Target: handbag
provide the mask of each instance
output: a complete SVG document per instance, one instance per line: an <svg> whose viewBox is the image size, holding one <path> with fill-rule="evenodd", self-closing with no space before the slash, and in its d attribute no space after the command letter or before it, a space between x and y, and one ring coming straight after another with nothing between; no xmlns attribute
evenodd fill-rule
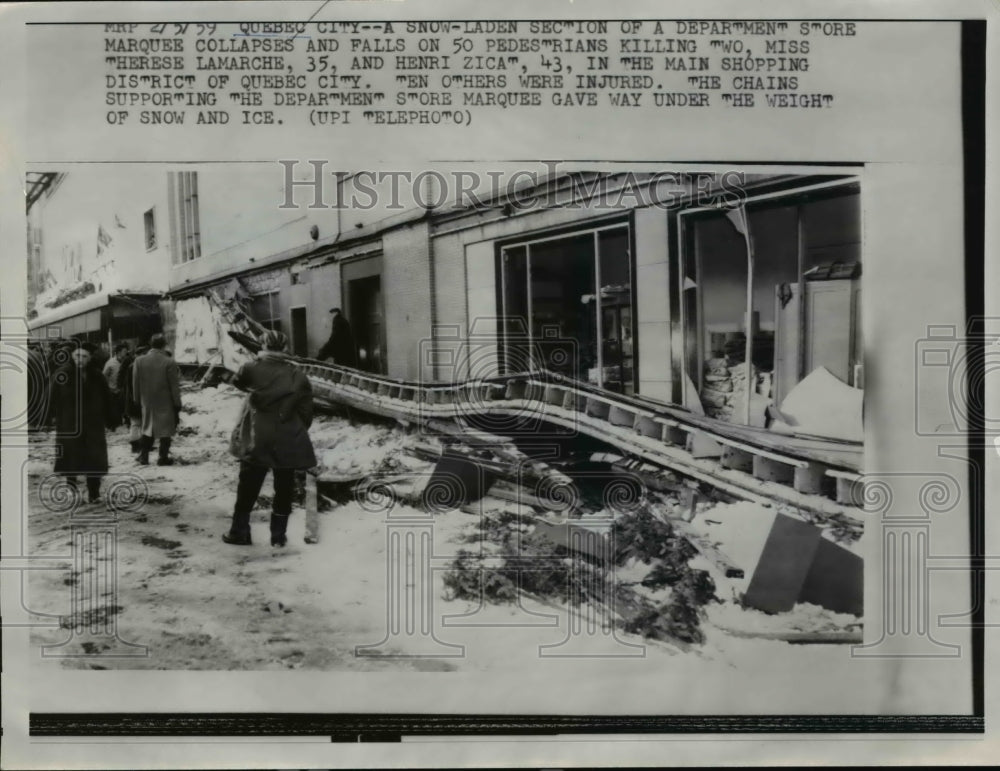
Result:
<svg viewBox="0 0 1000 771"><path fill-rule="evenodd" d="M230 453L239 459L243 459L252 449L254 445L253 428L253 408L251 404L251 394L248 394L243 403L240 415L230 437Z"/></svg>

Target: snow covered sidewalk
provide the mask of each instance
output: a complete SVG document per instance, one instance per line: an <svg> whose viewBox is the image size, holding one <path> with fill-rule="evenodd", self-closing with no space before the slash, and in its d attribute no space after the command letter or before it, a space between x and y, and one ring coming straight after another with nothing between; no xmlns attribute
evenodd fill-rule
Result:
<svg viewBox="0 0 1000 771"><path fill-rule="evenodd" d="M226 385L184 392L185 410L175 448L177 466L137 466L123 429L109 436L111 470L105 488L120 474L138 475L148 487L143 507L122 513L117 524L117 593L111 606L120 639L149 649L146 657L102 658L99 638L78 636L59 626L34 631L33 640L43 646L67 641L60 651L85 656L46 660L44 665L97 669L236 670L401 670L511 673L534 682L540 707L594 712L594 702L553 700L561 690L610 688L629 695L624 708L638 713L707 709L709 693L690 689L702 678L731 678L749 688L766 684L769 662L779 662L783 678L800 676L850 663L849 646L789 644L775 639L746 639L741 633L790 627L779 618L740 609L720 590L724 603L708 606L704 645L681 646L616 631L613 637L586 627L592 609L525 597L516 605L486 605L450 598L443 581L444 569L480 534L480 516L456 509L431 515L397 502L390 516L352 499L319 514L320 544L304 544L305 511L298 505L289 524L289 545L283 549L268 547L269 481L252 519L253 547L233 547L222 542L236 494L237 464L227 453L228 437L239 411L242 394ZM66 618L73 589L92 578L85 562L73 561L70 517L41 505L38 486L51 472L51 437L37 437L28 467L30 553L65 560L65 570L35 571L28 584L29 605L35 613ZM311 434L324 467L358 475L375 469L388 455L425 438L388 425L352 424L338 417L319 416ZM387 589L392 579L388 523L407 519L428 524L434 560L424 595L396 597ZM391 635L390 603L398 599L430 619L431 629ZM815 707L815 699L796 696L784 690L776 710ZM733 710L752 708L757 702L744 691L732 695ZM823 617L819 621L844 629L856 619ZM824 705L825 711L848 711L846 696ZM798 616L815 621L826 612L803 607ZM844 666L845 678L863 677L863 672ZM576 625L572 649L565 644Z"/></svg>

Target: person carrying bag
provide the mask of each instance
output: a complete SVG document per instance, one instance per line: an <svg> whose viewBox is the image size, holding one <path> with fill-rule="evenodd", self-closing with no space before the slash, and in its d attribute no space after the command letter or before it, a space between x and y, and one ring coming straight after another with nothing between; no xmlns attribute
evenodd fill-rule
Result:
<svg viewBox="0 0 1000 771"><path fill-rule="evenodd" d="M286 530L292 506L295 471L315 467L316 459L308 432L313 416L312 390L309 381L291 362L285 351L288 341L284 334L270 330L263 338L263 348L255 360L242 366L231 384L247 392L240 418L231 435L230 452L240 461L239 480L231 527L221 538L232 545L251 545L250 514L255 504L268 471L273 474L274 494L270 528L271 546L283 546L287 543Z"/></svg>

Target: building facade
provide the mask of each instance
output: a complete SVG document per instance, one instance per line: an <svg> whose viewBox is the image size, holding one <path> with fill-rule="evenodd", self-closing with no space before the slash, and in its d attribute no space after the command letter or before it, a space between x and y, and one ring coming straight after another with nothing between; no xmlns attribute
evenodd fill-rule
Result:
<svg viewBox="0 0 1000 771"><path fill-rule="evenodd" d="M333 174L317 163L283 162L283 166L234 171L145 169L124 174L95 197L93 183L67 174L33 206L29 219L41 234L41 248L29 265L39 329L53 323L53 312L68 320L83 298L66 299L90 282L92 303L126 289L162 292L162 323L181 365L231 364L224 327L211 308L232 300L259 324L288 333L295 354L314 358L330 333L331 308L342 308L354 331L362 369L409 381L453 381L542 368L615 392L704 409L710 416L737 421L757 395L776 403L815 368L824 367L847 386L862 387L864 358L860 319L861 214L859 181L848 175L741 175L736 181L717 176L621 172L556 172L496 194L481 190L472 202L450 195L443 175L432 175L385 198L372 176ZM735 369L749 357L754 365L741 381Z"/></svg>
<svg viewBox="0 0 1000 771"><path fill-rule="evenodd" d="M121 340L138 341L159 330L160 318L158 303L169 284L169 254L174 247L169 228L169 202L163 173L143 167L118 170L112 175L92 172L36 173L28 174L28 321L33 335L41 339L76 338L106 345Z"/></svg>

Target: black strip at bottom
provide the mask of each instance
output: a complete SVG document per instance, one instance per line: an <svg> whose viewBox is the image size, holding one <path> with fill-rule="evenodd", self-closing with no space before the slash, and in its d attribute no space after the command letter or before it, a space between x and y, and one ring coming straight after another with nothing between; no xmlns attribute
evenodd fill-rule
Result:
<svg viewBox="0 0 1000 771"><path fill-rule="evenodd" d="M250 713L31 713L28 726L31 737L100 736L330 736L336 741L398 741L401 736L492 735L538 735L619 733L630 734L764 733L983 733L983 717L954 715L878 716L850 715L700 716L604 716L486 715Z"/></svg>

